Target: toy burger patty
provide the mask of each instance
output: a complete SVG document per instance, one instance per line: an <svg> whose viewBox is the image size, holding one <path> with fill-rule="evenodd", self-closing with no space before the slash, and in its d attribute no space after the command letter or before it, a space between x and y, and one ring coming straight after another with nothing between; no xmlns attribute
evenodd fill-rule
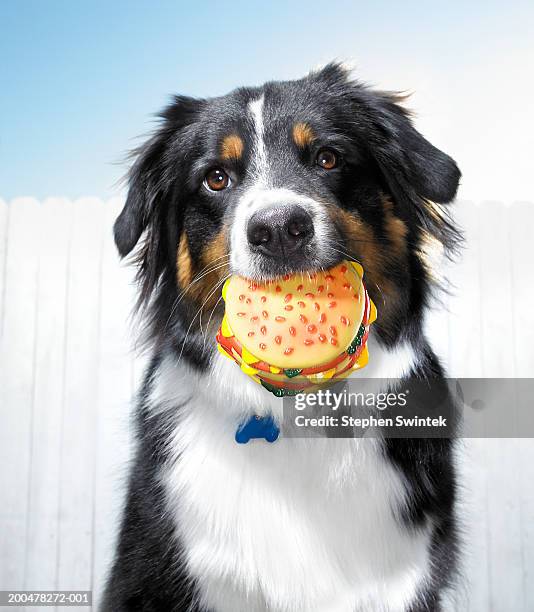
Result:
<svg viewBox="0 0 534 612"><path fill-rule="evenodd" d="M217 338L219 350L238 364L244 372L277 396L292 395L316 387L327 381L344 378L354 369L364 367L368 359L366 343L370 324L376 319L376 310L363 284L363 268L355 262L344 262L328 271L290 275L265 282L257 282L237 276L229 278L222 289L226 310Z"/></svg>

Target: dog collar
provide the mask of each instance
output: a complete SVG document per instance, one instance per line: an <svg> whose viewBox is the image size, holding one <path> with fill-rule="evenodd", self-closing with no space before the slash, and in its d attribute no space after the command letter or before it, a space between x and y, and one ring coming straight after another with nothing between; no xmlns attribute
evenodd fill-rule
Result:
<svg viewBox="0 0 534 612"><path fill-rule="evenodd" d="M248 442L252 439L259 439L264 438L267 442L272 443L278 439L280 430L272 416L262 417L258 415L254 415L240 425L237 430L235 436L235 441L240 444L244 444Z"/></svg>

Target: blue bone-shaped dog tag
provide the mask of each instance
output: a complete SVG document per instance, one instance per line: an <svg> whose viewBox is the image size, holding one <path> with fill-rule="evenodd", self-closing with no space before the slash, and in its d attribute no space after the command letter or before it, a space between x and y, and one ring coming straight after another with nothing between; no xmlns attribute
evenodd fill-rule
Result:
<svg viewBox="0 0 534 612"><path fill-rule="evenodd" d="M272 416L262 417L258 415L251 417L244 423L239 426L236 432L235 437L236 442L242 444L246 443L252 439L263 438L270 443L276 441L279 436L280 431Z"/></svg>

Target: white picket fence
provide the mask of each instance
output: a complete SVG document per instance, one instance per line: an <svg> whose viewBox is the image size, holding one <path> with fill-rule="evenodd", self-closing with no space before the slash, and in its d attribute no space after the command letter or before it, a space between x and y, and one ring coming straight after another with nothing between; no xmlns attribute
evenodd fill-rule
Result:
<svg viewBox="0 0 534 612"><path fill-rule="evenodd" d="M1 334L0 387L0 589L92 589L97 603L110 560L131 449L129 412L145 361L133 355L129 317L133 301L132 270L119 263L110 231L121 201L47 199L42 202L23 197L8 203L0 201L0 312ZM468 246L460 263L450 268L456 293L445 300L448 310L438 309L429 317L428 330L434 345L454 377L532 377L534 373L534 305L533 250L534 204L460 203L456 204L457 218L466 231ZM467 554L464 585L456 609L462 612L526 612L534 610L534 440L466 440L465 444L464 479Z"/></svg>

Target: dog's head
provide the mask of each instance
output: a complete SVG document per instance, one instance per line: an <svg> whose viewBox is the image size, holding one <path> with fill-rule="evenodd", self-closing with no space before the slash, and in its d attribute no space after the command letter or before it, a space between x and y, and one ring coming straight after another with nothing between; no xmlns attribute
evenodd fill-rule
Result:
<svg viewBox="0 0 534 612"><path fill-rule="evenodd" d="M429 274L422 256L427 239L437 239L446 249L453 246L457 233L441 206L454 199L460 174L454 161L423 138L415 129L398 96L375 91L351 79L341 66L333 64L298 81L268 83L260 88L241 88L223 97L208 99L177 97L162 115L162 126L139 151L129 177L128 199L115 225L115 238L121 256L129 254L145 234L138 256L142 303L149 305L152 335L161 340L168 336L183 344L187 335L194 339L203 311L216 312L221 284L230 272L257 279L330 268L344 258L358 260L363 266L368 289L379 310L376 332L385 343L394 343L410 321L419 318L428 294Z"/></svg>

